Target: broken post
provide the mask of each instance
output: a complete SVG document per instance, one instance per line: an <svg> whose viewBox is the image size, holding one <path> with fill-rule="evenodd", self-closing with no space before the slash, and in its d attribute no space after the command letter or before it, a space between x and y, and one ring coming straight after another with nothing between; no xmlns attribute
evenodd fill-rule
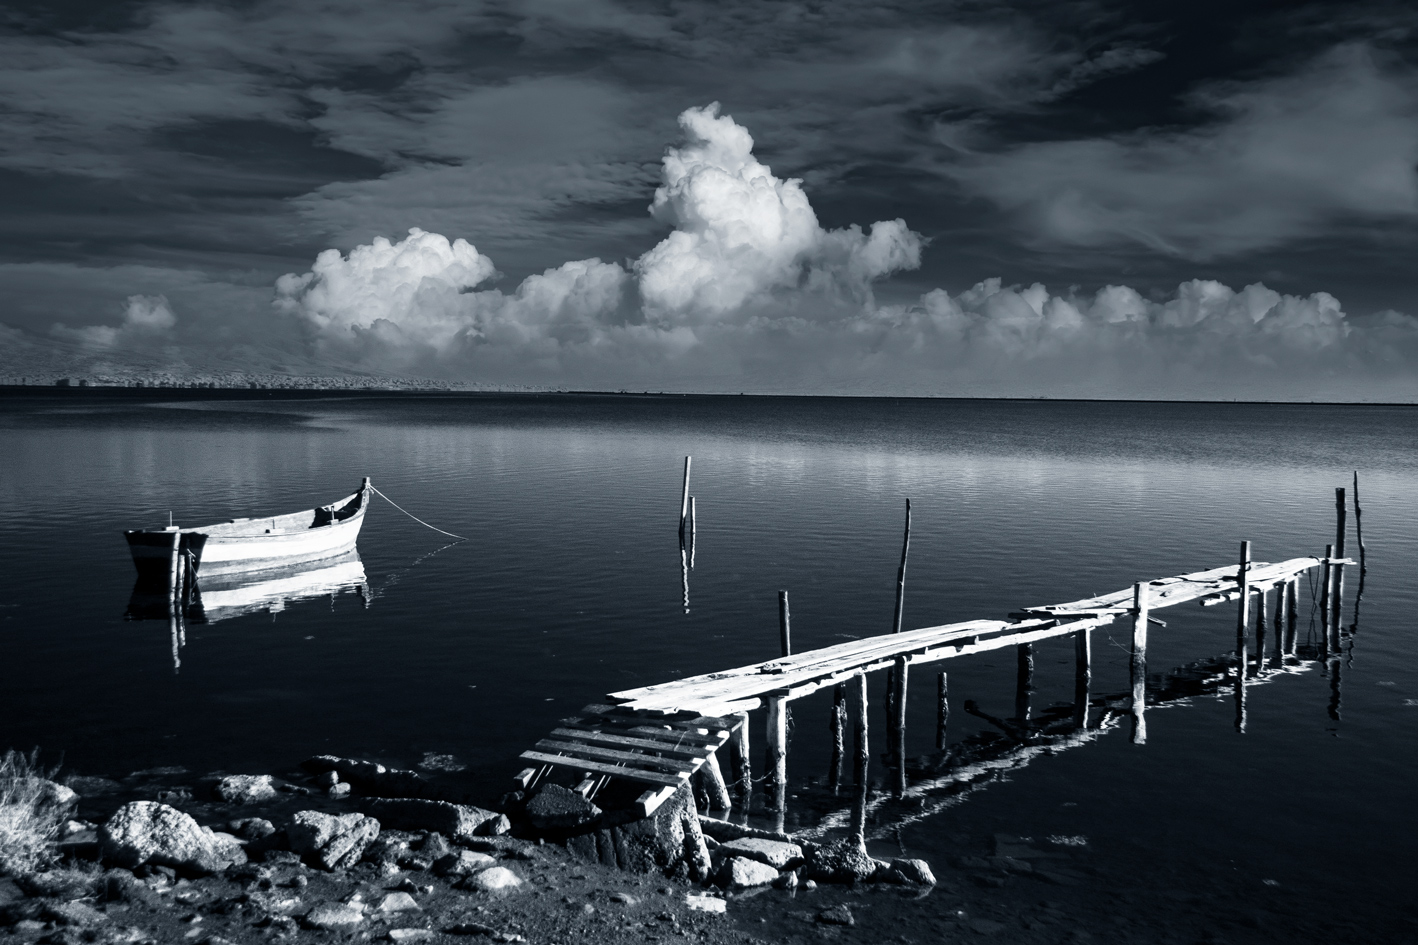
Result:
<svg viewBox="0 0 1418 945"><path fill-rule="evenodd" d="M1086 728L1088 724L1091 676L1091 639L1090 630L1085 628L1074 632L1075 654L1075 682L1074 723L1077 728Z"/></svg>
<svg viewBox="0 0 1418 945"><path fill-rule="evenodd" d="M1149 601L1149 585L1143 581L1134 584L1133 624L1131 659L1132 704L1132 743L1140 745L1146 742L1145 707L1146 703L1146 655Z"/></svg>
<svg viewBox="0 0 1418 945"><path fill-rule="evenodd" d="M786 789L786 768L787 738L786 715L787 698L783 693L767 696L766 765L770 810L781 811L785 809Z"/></svg>
<svg viewBox="0 0 1418 945"><path fill-rule="evenodd" d="M790 631L790 620L788 591L780 590L778 598L781 653L782 657L789 657L792 653Z"/></svg>
<svg viewBox="0 0 1418 945"><path fill-rule="evenodd" d="M846 686L839 683L834 687L833 704L830 719L830 728L832 736L832 746L828 777L828 786L835 796L839 790L844 756L845 752L844 731L846 716Z"/></svg>
<svg viewBox="0 0 1418 945"><path fill-rule="evenodd" d="M720 766L715 754L710 754L699 770L704 773L705 786L710 800L710 809L726 811L732 809L732 800Z"/></svg>
<svg viewBox="0 0 1418 945"><path fill-rule="evenodd" d="M854 777L855 794L851 822L852 835L863 845L867 803L869 754L868 741L868 702L867 679L863 672L856 675L856 712L854 732L855 750Z"/></svg>
<svg viewBox="0 0 1418 945"><path fill-rule="evenodd" d="M906 787L906 755L905 742L906 702L908 679L909 656L903 654L896 657L894 671L894 686L893 703L895 711L892 728L892 732L894 739L892 747L895 781L894 785L896 797L903 797Z"/></svg>
<svg viewBox="0 0 1418 945"><path fill-rule="evenodd" d="M947 744L947 728L949 715L948 692L948 681L946 672L938 672L936 747L938 751L945 751Z"/></svg>
<svg viewBox="0 0 1418 945"><path fill-rule="evenodd" d="M1334 576L1332 583L1330 626L1335 650L1339 650L1339 639L1342 620L1342 602L1344 582L1344 565L1336 563L1334 567ZM1346 490L1340 486L1336 491L1336 514L1337 518L1336 529L1335 558L1341 561L1345 558L1346 520Z"/></svg>
<svg viewBox="0 0 1418 945"><path fill-rule="evenodd" d="M749 727L749 714L745 711L737 714L738 722L731 735L734 749L733 753L735 765L735 787L745 809L749 808L752 791L752 784Z"/></svg>
<svg viewBox="0 0 1418 945"><path fill-rule="evenodd" d="M681 513L679 523L679 533L682 540L684 538L689 507L689 489L691 466L691 456L685 456L683 479Z"/></svg>

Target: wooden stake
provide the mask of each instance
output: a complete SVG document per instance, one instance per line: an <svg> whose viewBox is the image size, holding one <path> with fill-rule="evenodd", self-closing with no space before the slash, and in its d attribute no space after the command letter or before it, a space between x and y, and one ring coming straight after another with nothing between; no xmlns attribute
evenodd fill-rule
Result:
<svg viewBox="0 0 1418 945"><path fill-rule="evenodd" d="M769 808L780 812L785 809L786 789L786 765L787 745L786 710L787 700L785 695L772 695L767 698L766 760L765 765L769 791Z"/></svg>
<svg viewBox="0 0 1418 945"><path fill-rule="evenodd" d="M683 479L681 513L679 523L679 533L682 539L685 533L688 512L690 475L692 458L687 455L685 459Z"/></svg>
<svg viewBox="0 0 1418 945"><path fill-rule="evenodd" d="M1079 728L1086 728L1089 722L1089 710L1091 675L1091 634L1089 628L1074 632L1075 652L1075 678L1074 725Z"/></svg>
<svg viewBox="0 0 1418 945"><path fill-rule="evenodd" d="M893 728L894 743L892 749L895 771L895 794L897 798L903 797L906 787L906 746L905 731L909 658L903 654L895 659L894 676L895 692L893 698L895 713Z"/></svg>
<svg viewBox="0 0 1418 945"><path fill-rule="evenodd" d="M1246 672L1248 659L1247 646L1247 637L1249 629L1249 572L1251 556L1251 542L1242 540L1237 580L1239 595L1238 617L1236 638L1238 674L1243 678Z"/></svg>
<svg viewBox="0 0 1418 945"><path fill-rule="evenodd" d="M706 787L708 791L710 802L710 808L714 810L729 810L733 807L729 791L724 779L716 754L711 754L705 761L700 770L705 772Z"/></svg>
<svg viewBox="0 0 1418 945"><path fill-rule="evenodd" d="M745 809L749 808L752 791L752 782L749 729L749 712L742 712L737 714L738 722L731 735L734 747L735 777L735 787Z"/></svg>
<svg viewBox="0 0 1418 945"><path fill-rule="evenodd" d="M1017 645L1017 680L1015 710L1015 717L1019 722L1028 721L1031 715L1032 679L1034 667L1032 644L1025 643Z"/></svg>
<svg viewBox="0 0 1418 945"><path fill-rule="evenodd" d="M904 596L904 586L910 537L911 523L911 503L908 498L906 502L905 521L901 559L898 571L893 628L893 632L900 633L902 628Z"/></svg>
<svg viewBox="0 0 1418 945"><path fill-rule="evenodd" d="M867 679L865 673L859 673L856 677L855 755L854 774L855 795L851 821L852 834L859 843L864 843L864 835L868 787L869 750L868 743L868 700Z"/></svg>
<svg viewBox="0 0 1418 945"><path fill-rule="evenodd" d="M830 728L832 736L832 746L828 777L829 788L835 796L839 792L843 762L845 753L844 730L847 711L846 704L846 688L844 684L839 684L834 687L833 705L830 718Z"/></svg>
<svg viewBox="0 0 1418 945"><path fill-rule="evenodd" d="M1287 655L1293 656L1296 652L1298 613L1298 578L1296 577L1287 582L1286 589L1287 607L1286 638L1285 651Z"/></svg>
<svg viewBox="0 0 1418 945"><path fill-rule="evenodd" d="M1146 657L1149 599L1149 584L1142 582L1134 584L1133 623L1131 662L1132 704L1132 744L1146 744L1145 708L1146 704Z"/></svg>
<svg viewBox="0 0 1418 945"><path fill-rule="evenodd" d="M180 531L173 531L169 564L168 587L168 593L170 601L170 607L174 613L180 605L181 584L180 561L180 549L181 535Z"/></svg>
<svg viewBox="0 0 1418 945"><path fill-rule="evenodd" d="M1365 567L1365 547L1362 537L1362 512L1360 507L1357 469L1354 473L1353 486L1353 496L1355 509L1356 531L1356 538L1359 549L1361 584Z"/></svg>
<svg viewBox="0 0 1418 945"><path fill-rule="evenodd" d="M789 599L787 590L780 590L778 599L779 607L780 640L782 657L789 657L792 653L790 629Z"/></svg>
<svg viewBox="0 0 1418 945"><path fill-rule="evenodd" d="M1276 586L1276 599L1272 629L1275 638L1274 649L1274 665L1279 668L1283 663L1285 652L1285 614L1287 607L1288 580Z"/></svg>
<svg viewBox="0 0 1418 945"><path fill-rule="evenodd" d="M1263 588L1259 588L1255 594L1256 602L1256 610L1254 627L1256 652L1255 663L1255 675L1260 675L1264 663L1267 622L1267 591Z"/></svg>
<svg viewBox="0 0 1418 945"><path fill-rule="evenodd" d="M939 672L937 678L937 714L936 747L938 751L944 751L947 746L947 730L949 714L948 691L948 681L946 672Z"/></svg>
<svg viewBox="0 0 1418 945"><path fill-rule="evenodd" d="M1327 658L1331 651L1329 625L1330 614L1329 601L1333 569L1331 563L1333 556L1333 545L1326 545L1322 574L1320 616L1321 620L1321 658Z"/></svg>
<svg viewBox="0 0 1418 945"><path fill-rule="evenodd" d="M1344 566L1337 563L1334 567L1334 578L1332 582L1332 598L1331 605L1332 611L1330 623L1334 649L1338 652L1340 641L1340 629L1342 622L1342 603L1344 583ZM1346 521L1346 501L1345 488L1336 488L1336 514L1337 518L1335 552L1335 557L1342 561L1345 557Z"/></svg>

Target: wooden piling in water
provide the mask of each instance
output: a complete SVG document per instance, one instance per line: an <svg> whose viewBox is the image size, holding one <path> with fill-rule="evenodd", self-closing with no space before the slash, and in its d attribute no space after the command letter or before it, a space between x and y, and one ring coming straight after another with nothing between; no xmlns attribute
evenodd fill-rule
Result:
<svg viewBox="0 0 1418 945"><path fill-rule="evenodd" d="M892 751L894 766L894 782L895 796L899 798L903 796L906 789L906 747L905 742L909 657L904 654L896 657L894 671L894 686L893 703L895 711L892 730L893 740Z"/></svg>
<svg viewBox="0 0 1418 945"><path fill-rule="evenodd" d="M1275 639L1274 646L1274 664L1277 668L1282 665L1285 653L1285 614L1287 607L1288 580L1276 586L1276 597L1272 628Z"/></svg>
<svg viewBox="0 0 1418 945"><path fill-rule="evenodd" d="M1333 545L1329 543L1326 547L1322 566L1320 616L1321 620L1320 647L1322 658L1327 658L1331 652L1331 637L1329 628L1330 616L1329 600L1333 570L1331 564L1333 557Z"/></svg>
<svg viewBox="0 0 1418 945"><path fill-rule="evenodd" d="M1355 509L1356 541L1359 549L1361 585L1362 587L1363 575L1366 568L1365 559L1366 550L1362 537L1362 513L1359 500L1359 487L1356 469L1353 479L1353 501Z"/></svg>
<svg viewBox="0 0 1418 945"><path fill-rule="evenodd" d="M1255 663L1255 674L1260 675L1264 664L1266 648L1267 614L1267 598L1268 590L1263 587L1257 589L1255 596L1256 600L1255 604L1256 608L1254 627L1256 652Z"/></svg>
<svg viewBox="0 0 1418 945"><path fill-rule="evenodd" d="M838 683L833 689L833 704L830 720L830 729L832 737L831 759L829 764L828 785L834 795L839 792L845 749L844 729L847 711L846 685Z"/></svg>
<svg viewBox="0 0 1418 945"><path fill-rule="evenodd" d="M735 766L735 788L745 809L749 808L752 791L752 774L750 750L749 715L746 711L737 714L738 723L731 734Z"/></svg>
<svg viewBox="0 0 1418 945"><path fill-rule="evenodd" d="M937 674L937 710L936 747L938 751L944 751L947 746L947 730L949 715L948 690L948 680L946 671Z"/></svg>
<svg viewBox="0 0 1418 945"><path fill-rule="evenodd" d="M181 587L181 564L180 549L181 535L180 531L173 531L169 560L168 587L169 605L174 615L180 605Z"/></svg>
<svg viewBox="0 0 1418 945"><path fill-rule="evenodd" d="M1344 583L1344 564L1335 564L1332 585L1331 617L1330 624L1333 637L1333 646L1337 652L1340 642L1339 638L1342 621L1342 603ZM1335 558L1342 561L1345 557L1346 527L1346 490L1339 486L1336 490L1336 527Z"/></svg>
<svg viewBox="0 0 1418 945"><path fill-rule="evenodd" d="M1088 724L1091 677L1091 636L1089 628L1074 632L1075 654L1075 678L1074 725L1079 728L1086 728Z"/></svg>
<svg viewBox="0 0 1418 945"><path fill-rule="evenodd" d="M902 552L898 571L892 632L900 634L902 627L904 600L904 586L909 547L911 524L911 503L909 497L906 502ZM893 730L896 711L893 702L896 690L894 668L888 670L886 684L884 688L883 699L886 720L888 745L894 745L895 739Z"/></svg>
<svg viewBox="0 0 1418 945"><path fill-rule="evenodd" d="M1247 637L1249 630L1249 574L1251 555L1251 541L1242 541L1238 568L1237 583L1239 594L1239 602L1236 639L1239 674L1244 677L1248 660L1247 646L1248 642Z"/></svg>
<svg viewBox="0 0 1418 945"><path fill-rule="evenodd" d="M781 655L785 658L792 655L790 628L789 599L787 590L780 590L778 599L779 607L779 620Z"/></svg>
<svg viewBox="0 0 1418 945"><path fill-rule="evenodd" d="M856 677L856 707L854 733L854 780L855 794L851 820L852 834L859 843L864 843L864 833L868 792L869 751L868 740L868 700L867 679L865 673L859 673Z"/></svg>
<svg viewBox="0 0 1418 945"><path fill-rule="evenodd" d="M1132 743L1140 745L1146 742L1145 710L1146 706L1146 658L1149 600L1149 584L1139 581L1134 587L1132 642L1130 666L1132 689Z"/></svg>
<svg viewBox="0 0 1418 945"><path fill-rule="evenodd" d="M1286 636L1285 651L1287 655L1293 656L1296 651L1298 615L1298 578L1293 577L1286 583L1287 616L1285 632Z"/></svg>
<svg viewBox="0 0 1418 945"><path fill-rule="evenodd" d="M682 539L685 534L689 505L689 490L692 457L687 455L685 458L683 478L681 512L679 523L679 533Z"/></svg>
<svg viewBox="0 0 1418 945"><path fill-rule="evenodd" d="M705 775L705 784L710 802L710 810L730 810L732 806L732 800L720 766L715 754L710 754L700 769Z"/></svg>
<svg viewBox="0 0 1418 945"><path fill-rule="evenodd" d="M786 768L787 754L787 700L785 695L772 695L767 698L766 749L765 765L768 790L768 807L775 811L785 810L787 772Z"/></svg>
<svg viewBox="0 0 1418 945"><path fill-rule="evenodd" d="M1032 702L1034 659L1032 644L1025 643L1017 646L1016 651L1017 663L1015 713L1015 717L1019 722L1028 721L1032 713Z"/></svg>

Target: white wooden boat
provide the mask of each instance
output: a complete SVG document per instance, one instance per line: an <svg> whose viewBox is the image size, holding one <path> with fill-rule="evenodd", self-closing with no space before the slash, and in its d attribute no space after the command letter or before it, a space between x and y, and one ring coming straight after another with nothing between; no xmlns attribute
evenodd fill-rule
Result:
<svg viewBox="0 0 1418 945"><path fill-rule="evenodd" d="M273 517L234 519L213 525L125 531L125 536L140 576L164 579L174 571L174 550L201 576L270 569L335 557L353 550L370 500L370 479L366 477L358 491L329 505Z"/></svg>

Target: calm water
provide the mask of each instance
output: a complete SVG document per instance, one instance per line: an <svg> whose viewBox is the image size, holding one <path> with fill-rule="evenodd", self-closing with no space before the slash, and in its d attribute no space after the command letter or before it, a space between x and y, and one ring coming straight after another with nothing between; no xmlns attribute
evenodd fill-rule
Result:
<svg viewBox="0 0 1418 945"><path fill-rule="evenodd" d="M1358 630L1342 671L1338 713L1322 666L1253 689L1246 734L1236 734L1229 695L1150 712L1148 745L1130 745L1125 730L1036 763L903 833L902 845L943 860L989 832L1083 835L1114 872L1158 888L1219 882L1283 890L1375 922L1409 908L1418 827L1413 786L1418 769L1418 586L1418 408L573 396L225 396L76 392L0 396L0 565L8 589L0 609L0 746L39 746L78 773L117 773L164 764L233 771L285 770L313 752L361 754L409 767L431 752L457 755L495 796L518 767L516 757L566 713L609 692L777 656L777 590L789 589L798 650L890 630L904 498L914 505L905 623L909 627L991 616L1232 561L1243 537L1262 561L1320 552L1334 534L1334 490L1359 470L1369 568ZM135 575L120 532L127 527L206 522L321 505L353 490L363 474L409 511L471 540L450 546L376 498L358 544L372 600L344 590L189 627L176 670L166 621L124 620ZM1229 651L1234 637L1234 608L1169 610L1149 643L1153 672ZM1013 713L1014 654L1002 651L950 663L953 739L981 730L959 707L968 698L999 717ZM790 775L801 780L824 772L827 694L796 704ZM682 459L692 452L699 525L686 612L676 529ZM1038 646L1036 707L1072 697L1072 645ZM1095 694L1127 690L1126 629L1095 635ZM923 671L910 707L911 754L933 748L933 710Z"/></svg>

